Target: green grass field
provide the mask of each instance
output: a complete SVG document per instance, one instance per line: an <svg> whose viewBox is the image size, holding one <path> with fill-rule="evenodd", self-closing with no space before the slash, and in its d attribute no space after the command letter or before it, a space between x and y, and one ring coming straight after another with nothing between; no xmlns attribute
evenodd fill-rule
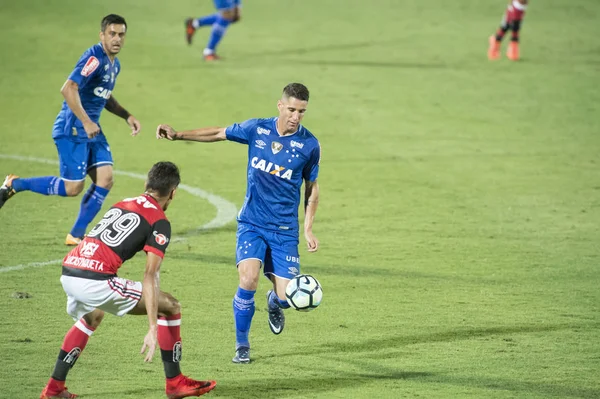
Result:
<svg viewBox="0 0 600 399"><path fill-rule="evenodd" d="M83 50L97 42L100 18L111 12L123 14L129 23L128 42L119 57L123 68L113 95L143 123L142 135L132 138L125 122L105 112L101 119L119 171L143 175L156 160L172 160L181 167L183 183L240 207L245 191L246 147L232 143L206 145L155 141L154 130L160 122L181 129L227 124L253 117L273 116L280 89L291 80L306 83L312 94L304 124L319 137L323 150L320 179L321 201L314 230L322 245L315 255L301 249L303 270L320 278L325 294L322 306L312 313L287 312L286 332L276 337L268 329L265 296L269 282L261 278L251 336L253 363L245 367L232 364L234 333L231 300L238 283L234 255L236 227L228 207L221 215L207 199L182 190L168 212L178 241L170 245L162 270L161 288L176 295L183 307L183 371L192 377L219 380L210 398L600 398L600 91L599 2L594 0L532 1L522 29L522 62L487 62L487 38L496 28L506 1L276 0L245 1L242 22L232 27L219 48L225 62L206 65L200 55L210 30L199 31L191 48L184 43L182 19L212 12L211 1L106 1L100 2L23 0L3 3L0 18L0 173L27 176L57 175L56 152L50 131L62 99L59 90ZM0 210L0 347L5 359L0 370L1 398L36 398L50 375L64 334L71 326L57 262L68 252L62 243L77 214L81 198L61 198L22 193ZM164 398L163 372L159 355L148 365L138 353L147 329L146 317L106 317L70 374L67 386L83 398ZM143 191L143 180L119 173L105 206ZM144 270L143 254L123 266L121 276L140 280ZM219 217L228 224L207 230L198 229ZM30 299L15 299L15 292L29 292Z"/></svg>

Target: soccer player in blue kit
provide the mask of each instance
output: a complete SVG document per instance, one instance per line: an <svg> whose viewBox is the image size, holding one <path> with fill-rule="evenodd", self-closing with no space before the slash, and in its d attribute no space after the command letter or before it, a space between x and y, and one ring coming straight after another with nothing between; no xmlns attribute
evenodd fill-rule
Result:
<svg viewBox="0 0 600 399"><path fill-rule="evenodd" d="M116 79L121 69L119 61L116 57L124 44L127 27L125 19L119 15L109 14L101 20L100 42L85 51L62 87L61 92L65 99L54 124L52 136L58 151L60 167L60 177L52 176L23 178L10 174L0 188L0 207L15 194L22 191L29 191L45 195L76 196L83 191L86 175L90 176L93 183L82 199L79 214L72 229L65 239L65 245L77 245L85 234L86 228L98 213L113 183L113 160L107 140L99 124L100 113L104 109L126 120L132 131L132 136L137 136L141 127L139 121L121 106L112 94Z"/></svg>
<svg viewBox="0 0 600 399"><path fill-rule="evenodd" d="M309 252L317 251L319 243L312 230L319 199L319 188L317 181L321 152L319 142L311 132L300 124L306 111L310 93L303 84L291 83L284 88L282 96L277 105L280 116L266 119L253 119L226 127L210 127L178 132L168 125L158 125L156 138L210 142L229 140L248 145L247 190L243 205L238 215L236 260L239 276L239 286L233 300L233 308L236 331L236 352L233 363L250 363L249 330L255 310L254 296L258 285L261 266L264 274L273 282L273 290L267 291L269 325L274 335L282 332L285 320L283 310L290 307L285 298L285 289L290 279L300 273L298 210L301 196L301 185L305 182L305 210L304 233Z"/></svg>
<svg viewBox="0 0 600 399"><path fill-rule="evenodd" d="M217 12L200 18L189 18L185 20L186 36L187 43L191 45L193 36L196 30L204 26L211 26L212 28L207 46L203 52L203 56L206 61L214 61L219 59L216 53L216 48L224 35L230 24L240 21L240 14L241 0L213 0Z"/></svg>

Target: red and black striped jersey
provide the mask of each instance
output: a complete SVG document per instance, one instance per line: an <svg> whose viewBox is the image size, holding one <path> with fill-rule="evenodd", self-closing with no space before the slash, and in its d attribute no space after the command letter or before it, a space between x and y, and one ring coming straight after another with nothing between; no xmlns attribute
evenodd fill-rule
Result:
<svg viewBox="0 0 600 399"><path fill-rule="evenodd" d="M107 278L116 274L121 265L141 250L154 253L162 258L170 241L171 227L162 209L155 199L145 194L137 197L125 199L111 207L105 214L103 218L87 235L78 246L69 252L63 261L63 274L92 278Z"/></svg>

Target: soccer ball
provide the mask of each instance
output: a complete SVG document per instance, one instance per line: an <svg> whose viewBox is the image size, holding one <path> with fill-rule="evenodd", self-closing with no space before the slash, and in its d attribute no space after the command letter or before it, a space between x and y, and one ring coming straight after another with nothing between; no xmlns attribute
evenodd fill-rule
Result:
<svg viewBox="0 0 600 399"><path fill-rule="evenodd" d="M318 307L322 300L323 292L320 284L312 275L299 275L290 280L286 288L286 298L291 307L299 311L310 311Z"/></svg>

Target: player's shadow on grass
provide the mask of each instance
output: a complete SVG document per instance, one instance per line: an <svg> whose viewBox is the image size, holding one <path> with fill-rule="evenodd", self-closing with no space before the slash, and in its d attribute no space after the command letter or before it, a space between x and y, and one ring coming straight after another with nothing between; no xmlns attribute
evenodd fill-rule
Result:
<svg viewBox="0 0 600 399"><path fill-rule="evenodd" d="M429 373L423 372L394 371L382 373L369 373L341 371L337 370L329 373L330 377L316 377L308 378L304 375L297 378L291 376L268 378L262 378L246 381L242 381L238 384L216 385L215 396L254 398L277 398L295 393L300 397L308 393L312 395L325 392L356 387L378 380L404 380L425 378L433 375Z"/></svg>
<svg viewBox="0 0 600 399"><path fill-rule="evenodd" d="M353 353L369 352L399 347L407 345L429 343L448 342L471 339L495 335L501 335L544 332L566 330L575 328L579 326L561 324L541 324L537 325L505 326L479 328L459 329L429 334L409 335L397 335L354 342L347 342L346 340L338 342L326 343L320 345L319 353Z"/></svg>
<svg viewBox="0 0 600 399"><path fill-rule="evenodd" d="M517 380L493 378L488 378L479 375L475 376L466 376L449 373L422 373L421 379L429 385L437 383L455 386L469 386L478 389L482 389L517 392L525 396L535 394L545 397L566 397L589 398L600 398L600 389L566 386L541 382L533 382L521 380ZM371 376L375 375L382 376L390 376L399 373L396 369L369 361L361 354L358 359L353 359L341 354L338 360L357 369L364 370L359 375ZM332 360L332 356L328 356L328 360Z"/></svg>
<svg viewBox="0 0 600 399"><path fill-rule="evenodd" d="M468 386L480 389L486 389L517 392L524 397L532 395L537 395L541 397L554 397L565 398L569 397L580 398L600 398L600 389L580 387L575 387L537 382L531 382L519 380L515 380L492 378L488 378L476 376L472 377L456 375L445 375L439 374L427 379L428 383L437 383L446 384L454 386Z"/></svg>

